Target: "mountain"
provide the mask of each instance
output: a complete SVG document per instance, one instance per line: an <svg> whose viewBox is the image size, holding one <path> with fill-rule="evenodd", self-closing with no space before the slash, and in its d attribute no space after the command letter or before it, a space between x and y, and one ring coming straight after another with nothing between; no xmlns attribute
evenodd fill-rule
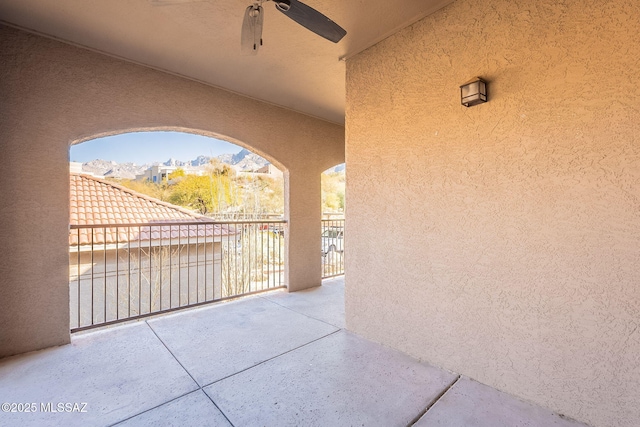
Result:
<svg viewBox="0 0 640 427"><path fill-rule="evenodd" d="M141 174L149 167L146 165L139 166L132 162L118 164L117 162L98 159L89 162L83 163L82 167L83 171L92 173L100 176L120 178L133 179L135 178L136 174Z"/></svg>
<svg viewBox="0 0 640 427"><path fill-rule="evenodd" d="M245 149L243 149L234 155L233 156L230 164L241 170L249 170L251 171L256 170L270 163L267 160L256 154L252 153Z"/></svg>
<svg viewBox="0 0 640 427"><path fill-rule="evenodd" d="M231 165L232 163L234 154L230 153L226 153L228 154L223 154L216 157L216 159L220 161L222 163Z"/></svg>
<svg viewBox="0 0 640 427"><path fill-rule="evenodd" d="M84 163L83 162L82 169L87 172L108 177L128 179L135 179L135 176L141 174L148 169L151 165L147 164L138 166L134 163L118 163L114 161L109 161L99 159ZM247 170L252 171L261 168L269 163L266 159L245 149L243 149L237 153L228 153L217 156L216 159L222 163L233 166L238 170ZM183 167L187 166L199 168L208 165L212 157L201 155L195 159L188 161L182 161L171 158L162 163L158 162L154 163L166 166Z"/></svg>
<svg viewBox="0 0 640 427"><path fill-rule="evenodd" d="M107 161L105 160L97 159L89 162L83 163L82 167L83 171L93 173L97 175L105 175L103 174L117 165L117 163L113 161Z"/></svg>
<svg viewBox="0 0 640 427"><path fill-rule="evenodd" d="M146 165L144 166L137 166L132 163L123 163L115 166L103 174L106 177L120 178L127 179L135 179L137 175L141 174L147 169Z"/></svg>
<svg viewBox="0 0 640 427"><path fill-rule="evenodd" d="M171 166L180 167L188 165L191 162L186 162L170 158L170 159L162 163L165 166Z"/></svg>
<svg viewBox="0 0 640 427"><path fill-rule="evenodd" d="M244 160L248 156L252 154L252 153L247 150L243 148L242 150L232 156L232 163L230 164L237 164Z"/></svg>
<svg viewBox="0 0 640 427"><path fill-rule="evenodd" d="M189 162L191 166L196 167L206 165L210 163L211 157L206 156L202 155L199 155L196 159L192 160Z"/></svg>
<svg viewBox="0 0 640 427"><path fill-rule="evenodd" d="M246 171L246 170L251 171L258 169L268 164L268 161L260 156L245 149L243 149L236 154L228 153L217 156L216 159L222 163L234 166L237 170Z"/></svg>

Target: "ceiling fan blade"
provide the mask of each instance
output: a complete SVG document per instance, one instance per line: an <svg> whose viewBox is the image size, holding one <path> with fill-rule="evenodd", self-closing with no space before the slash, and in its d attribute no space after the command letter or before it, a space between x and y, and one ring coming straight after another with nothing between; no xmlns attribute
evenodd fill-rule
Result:
<svg viewBox="0 0 640 427"><path fill-rule="evenodd" d="M262 39L263 21L264 15L262 6L255 4L248 7L245 11L241 35L241 46L243 54L251 55L255 55L262 44Z"/></svg>
<svg viewBox="0 0 640 427"><path fill-rule="evenodd" d="M299 24L322 37L335 43L337 43L348 33L340 26L323 14L301 2L297 0L284 0L282 1L274 0L277 9L284 14Z"/></svg>

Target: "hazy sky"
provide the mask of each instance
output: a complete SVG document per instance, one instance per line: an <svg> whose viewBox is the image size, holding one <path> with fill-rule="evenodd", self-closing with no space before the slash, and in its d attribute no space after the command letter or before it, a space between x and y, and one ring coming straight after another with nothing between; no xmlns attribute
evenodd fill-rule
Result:
<svg viewBox="0 0 640 427"><path fill-rule="evenodd" d="M171 158L184 161L195 159L199 154L212 157L227 153L236 153L242 149L238 146L221 140L191 134L176 132L136 132L101 138L96 139L72 146L70 150L70 161L85 162L96 159L111 160L119 163L130 162L141 164L157 162L163 162Z"/></svg>

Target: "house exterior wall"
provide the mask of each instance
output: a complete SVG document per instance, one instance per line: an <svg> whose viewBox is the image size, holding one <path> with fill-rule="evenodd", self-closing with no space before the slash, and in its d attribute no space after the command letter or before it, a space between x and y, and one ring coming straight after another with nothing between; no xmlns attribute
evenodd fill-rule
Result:
<svg viewBox="0 0 640 427"><path fill-rule="evenodd" d="M348 164L346 228L349 252L346 262L346 311L348 328L359 334L595 426L635 427L640 419L640 184L640 121L638 73L640 53L640 3L634 0L597 1L593 0L459 0L347 61L346 159ZM489 102L472 108L461 107L459 85L477 75L489 80Z"/></svg>
<svg viewBox="0 0 640 427"><path fill-rule="evenodd" d="M178 169L182 169L186 175L202 175L206 172L202 169L198 169L188 166L183 166L181 167L177 166L153 165L141 174L136 176L135 180L142 181L149 181L155 183L159 183L169 180L169 176Z"/></svg>
<svg viewBox="0 0 640 427"><path fill-rule="evenodd" d="M295 202L287 203L285 219L289 220L286 253L287 261L286 282L292 291L319 285L321 267L318 252L320 245L320 173L330 166L344 161L344 127L179 77L150 69L5 26L0 26L0 146L2 151L0 231L4 248L9 248L0 261L0 357L11 355L69 342L68 239L69 209L69 146L95 137L137 130L177 130L217 137L249 148L285 170L286 198Z"/></svg>
<svg viewBox="0 0 640 427"><path fill-rule="evenodd" d="M219 242L204 244L159 245L156 241L156 246L122 244L120 249L101 250L99 244L93 251L85 247L79 252L75 250L69 253L70 328L86 327L96 323L105 323L105 313L107 322L182 306L225 296L222 287L222 248Z"/></svg>
<svg viewBox="0 0 640 427"><path fill-rule="evenodd" d="M247 233L244 237L223 237L221 242L181 243L153 242L143 241L139 244L121 243L117 250L111 244L105 251L100 244L95 245L92 252L90 245L82 246L80 253L74 245L69 255L70 330L170 309L218 299L234 297L243 294L277 288L284 284L284 273L281 261L281 241L266 231L264 234Z"/></svg>

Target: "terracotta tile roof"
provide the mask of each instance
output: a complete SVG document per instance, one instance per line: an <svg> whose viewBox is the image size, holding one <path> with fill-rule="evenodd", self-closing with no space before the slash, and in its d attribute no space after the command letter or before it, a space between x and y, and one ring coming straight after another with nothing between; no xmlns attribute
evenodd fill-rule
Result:
<svg viewBox="0 0 640 427"><path fill-rule="evenodd" d="M212 220L182 208L136 192L127 188L87 175L71 173L70 178L70 224L79 226L105 224L149 224L169 222L173 223L188 222L203 222ZM235 235L233 227L219 224L205 224L201 225L190 225L118 227L93 228L93 244L137 242L161 239L195 238L199 237L203 243L205 237ZM69 241L70 245L77 245L79 239L81 245L91 244L92 229L88 228L70 229Z"/></svg>

